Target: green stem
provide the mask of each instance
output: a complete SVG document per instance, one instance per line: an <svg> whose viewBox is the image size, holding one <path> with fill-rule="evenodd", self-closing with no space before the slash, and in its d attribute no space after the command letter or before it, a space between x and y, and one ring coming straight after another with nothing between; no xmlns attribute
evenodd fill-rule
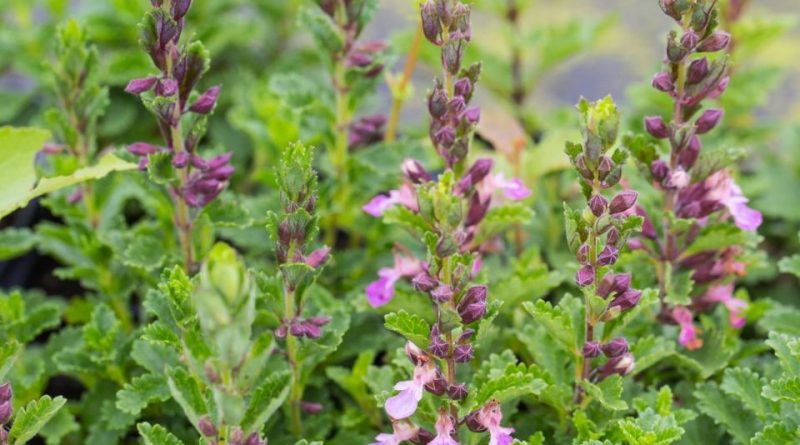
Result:
<svg viewBox="0 0 800 445"><path fill-rule="evenodd" d="M394 142L396 135L400 112L403 104L406 98L406 89L411 76L417 61L422 41L424 36L421 23L417 27L417 29L406 62L402 76L394 87L392 93L392 103L385 136L385 142Z"/></svg>
<svg viewBox="0 0 800 445"><path fill-rule="evenodd" d="M298 439L302 437L301 402L303 391L301 380L301 366L297 358L297 353L298 343L297 338L287 331L286 342L287 355L293 377L291 386L289 399L291 414L291 427L293 435ZM285 313L285 322L288 322L295 317L296 312L295 305L295 297L293 291L286 289L284 305Z"/></svg>

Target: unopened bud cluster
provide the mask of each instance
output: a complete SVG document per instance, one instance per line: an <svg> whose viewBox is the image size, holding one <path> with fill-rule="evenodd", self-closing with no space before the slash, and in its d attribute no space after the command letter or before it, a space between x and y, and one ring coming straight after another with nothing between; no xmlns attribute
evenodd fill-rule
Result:
<svg viewBox="0 0 800 445"><path fill-rule="evenodd" d="M9 424L13 414L12 403L13 391L10 383L5 383L0 386L0 445L8 445L8 434L5 426Z"/></svg>
<svg viewBox="0 0 800 445"><path fill-rule="evenodd" d="M224 438L218 438L219 432L208 415L201 417L198 422L197 428L205 438L209 438L212 445L222 444L239 445L267 445L267 440L261 438L258 432L246 433L239 427L234 427L230 433L230 439L226 443Z"/></svg>
<svg viewBox="0 0 800 445"><path fill-rule="evenodd" d="M130 146L129 151L140 158L140 169L147 169L154 155L170 156L172 167L181 174L172 180L172 192L189 206L197 208L206 206L223 191L234 170L230 162L230 153L206 160L197 153L197 148L205 130L205 120L215 107L221 89L217 85L200 94L192 93L209 66L208 54L199 42L181 43L185 17L191 5L191 0L165 2L157 0L151 0L152 8L142 24L141 42L156 68L160 71L158 75L132 80L126 88L127 92L141 97L143 103L156 117L165 145L161 146L143 143L137 143ZM184 130L182 123L184 116L194 115L190 126Z"/></svg>

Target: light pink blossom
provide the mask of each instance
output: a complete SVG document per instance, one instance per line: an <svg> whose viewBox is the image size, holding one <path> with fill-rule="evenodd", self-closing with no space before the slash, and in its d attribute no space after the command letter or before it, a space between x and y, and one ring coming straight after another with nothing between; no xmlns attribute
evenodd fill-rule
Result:
<svg viewBox="0 0 800 445"><path fill-rule="evenodd" d="M394 389L400 391L397 395L393 396L386 400L385 407L387 413L394 419L404 419L409 417L414 414L423 395L425 386L435 380L438 372L436 366L428 360L422 360L415 365L413 380L399 381L394 387Z"/></svg>
<svg viewBox="0 0 800 445"><path fill-rule="evenodd" d="M498 190L502 190L504 196L508 199L517 201L526 199L531 195L531 191L527 187L520 178L513 178L506 180L502 172L487 176L475 187L482 199L486 199L492 196Z"/></svg>
<svg viewBox="0 0 800 445"><path fill-rule="evenodd" d="M454 430L454 426L453 421L449 414L442 408L440 410L438 419L435 426L437 434L435 437L428 445L458 445L458 442L451 437Z"/></svg>
<svg viewBox="0 0 800 445"><path fill-rule="evenodd" d="M729 312L729 323L735 328L742 328L745 324L745 319L742 315L742 311L749 306L746 302L733 296L734 285L731 282L730 284L715 286L708 289L704 297L708 301L721 303L726 307Z"/></svg>
<svg viewBox="0 0 800 445"><path fill-rule="evenodd" d="M729 173L724 170L720 170L708 177L705 181L705 185L709 190L707 198L720 202L727 208L728 212L733 218L736 225L743 230L750 231L755 231L761 224L763 219L761 213L745 205L750 201L743 194L742 190L733 180Z"/></svg>
<svg viewBox="0 0 800 445"><path fill-rule="evenodd" d="M514 432L513 428L499 426L503 417L500 405L497 400L491 400L478 412L477 421L489 431L490 437L489 445L508 445L512 443L513 438L510 434Z"/></svg>
<svg viewBox="0 0 800 445"><path fill-rule="evenodd" d="M393 433L391 434L384 433L378 434L375 439L377 441L370 445L398 445L404 441L408 441L416 438L418 434L419 428L409 422L404 420L403 420L393 422Z"/></svg>
<svg viewBox="0 0 800 445"><path fill-rule="evenodd" d="M415 212L419 210L415 190L411 185L405 183L397 190L391 190L388 195L381 194L376 196L361 208L368 214L375 217L380 217L390 208L396 205L402 205Z"/></svg>
<svg viewBox="0 0 800 445"><path fill-rule="evenodd" d="M372 307L376 308L388 303L394 296L395 284L401 279L405 277L413 277L423 271L422 263L416 258L395 254L393 267L381 268L378 272L379 279L374 281L367 286L366 293L368 301Z"/></svg>
<svg viewBox="0 0 800 445"><path fill-rule="evenodd" d="M680 326L679 343L683 346L690 350L699 349L703 344L702 339L698 337L696 328L693 323L693 314L686 308L681 306L677 306L672 311L673 320Z"/></svg>

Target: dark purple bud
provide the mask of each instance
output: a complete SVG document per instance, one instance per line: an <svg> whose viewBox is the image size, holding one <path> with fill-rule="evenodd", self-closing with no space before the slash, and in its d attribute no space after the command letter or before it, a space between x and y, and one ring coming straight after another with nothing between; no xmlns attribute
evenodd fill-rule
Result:
<svg viewBox="0 0 800 445"><path fill-rule="evenodd" d="M127 147L128 151L133 154L139 156L146 156L155 153L159 151L158 147L150 144L144 143L135 143Z"/></svg>
<svg viewBox="0 0 800 445"><path fill-rule="evenodd" d="M609 173L614 169L614 163L610 158L606 156L602 156L598 164L598 179L603 181L607 178Z"/></svg>
<svg viewBox="0 0 800 445"><path fill-rule="evenodd" d="M305 332L305 328L304 328L303 324L302 324L298 322L294 321L290 324L289 329L289 333L293 336L297 337L304 336Z"/></svg>
<svg viewBox="0 0 800 445"><path fill-rule="evenodd" d="M231 443L234 444L242 444L244 441L245 437L244 432L240 427L236 427L231 434Z"/></svg>
<svg viewBox="0 0 800 445"><path fill-rule="evenodd" d="M585 287L590 285L594 282L595 276L594 270L591 266L587 265L582 267L577 271L576 276L576 284L581 287Z"/></svg>
<svg viewBox="0 0 800 445"><path fill-rule="evenodd" d="M10 401L13 396L13 392L12 387L10 383L6 383L2 385L0 385L0 402Z"/></svg>
<svg viewBox="0 0 800 445"><path fill-rule="evenodd" d="M448 110L455 114L460 112L466 108L466 104L463 97L459 96L456 96L448 102Z"/></svg>
<svg viewBox="0 0 800 445"><path fill-rule="evenodd" d="M267 442L265 440L261 440L258 432L252 432L247 438L244 442L243 445L267 445Z"/></svg>
<svg viewBox="0 0 800 445"><path fill-rule="evenodd" d="M630 288L632 276L630 273L623 273L614 275L614 280L613 284L612 291L618 294L624 293L626 291Z"/></svg>
<svg viewBox="0 0 800 445"><path fill-rule="evenodd" d="M319 327L325 326L326 325L331 321L331 317L322 315L324 316L318 316L312 317L306 320L307 322Z"/></svg>
<svg viewBox="0 0 800 445"><path fill-rule="evenodd" d="M436 145L447 148L451 147L455 141L456 136L456 132L454 128L449 126L444 126L435 133L434 137L434 141Z"/></svg>
<svg viewBox="0 0 800 445"><path fill-rule="evenodd" d="M421 349L411 342L406 342L405 348L405 352L410 361L415 365L417 365L425 361L429 360L428 355Z"/></svg>
<svg viewBox="0 0 800 445"><path fill-rule="evenodd" d="M207 114L211 112L216 104L220 91L220 86L214 86L202 94L190 107L190 111L200 114Z"/></svg>
<svg viewBox="0 0 800 445"><path fill-rule="evenodd" d="M650 168L652 174L655 181L662 182L666 178L670 171L669 167L665 161L659 159L652 162Z"/></svg>
<svg viewBox="0 0 800 445"><path fill-rule="evenodd" d="M721 80L717 86L708 96L711 100L719 97L725 91L729 84L729 77L725 77Z"/></svg>
<svg viewBox="0 0 800 445"><path fill-rule="evenodd" d="M654 78L652 82L652 86L656 89L660 91L669 93L673 92L674 88L674 84L670 74L661 72L657 74Z"/></svg>
<svg viewBox="0 0 800 445"><path fill-rule="evenodd" d="M707 109L698 119L696 123L696 134L704 134L710 131L717 126L721 119L724 113L722 109Z"/></svg>
<svg viewBox="0 0 800 445"><path fill-rule="evenodd" d="M577 260L583 265L587 265L588 263L589 245L584 243L579 248L576 255Z"/></svg>
<svg viewBox="0 0 800 445"><path fill-rule="evenodd" d="M491 171L493 167L493 160L489 158L481 158L476 160L465 176L469 177L471 185L474 185L482 181Z"/></svg>
<svg viewBox="0 0 800 445"><path fill-rule="evenodd" d="M724 32L720 32L718 31L713 33L708 37L701 42L697 48L697 52L716 52L721 50L728 46L730 39L730 34Z"/></svg>
<svg viewBox="0 0 800 445"><path fill-rule="evenodd" d="M464 47L462 39L456 38L451 34L451 38L443 45L441 53L441 62L446 71L452 75L456 75L460 70Z"/></svg>
<svg viewBox="0 0 800 445"><path fill-rule="evenodd" d="M470 431L478 433L483 432L488 429L480 419L480 409L477 410L472 412L465 418L465 422L467 426Z"/></svg>
<svg viewBox="0 0 800 445"><path fill-rule="evenodd" d="M615 215L626 211L632 207L636 202L638 195L638 193L634 191L623 191L614 197L611 202L609 206L609 210L612 215Z"/></svg>
<svg viewBox="0 0 800 445"><path fill-rule="evenodd" d="M302 401L301 406L302 411L306 414L313 415L320 413L323 409L323 404L317 403Z"/></svg>
<svg viewBox="0 0 800 445"><path fill-rule="evenodd" d="M597 379L602 380L612 375L617 374L621 376L627 375L634 369L635 361L631 353L627 353L620 356L608 360L602 367L598 369Z"/></svg>
<svg viewBox="0 0 800 445"><path fill-rule="evenodd" d="M442 30L441 24L436 6L431 0L428 0L427 2L421 5L420 9L423 32L426 38L432 43L436 45L441 45L441 39L440 35Z"/></svg>
<svg viewBox="0 0 800 445"><path fill-rule="evenodd" d="M709 68L708 61L705 57L692 61L687 71L687 77L686 79L689 84L696 84L700 82L707 76L709 72Z"/></svg>
<svg viewBox="0 0 800 445"><path fill-rule="evenodd" d="M275 329L274 333L277 338L282 339L286 338L287 334L287 327L285 324L281 324L278 328Z"/></svg>
<svg viewBox="0 0 800 445"><path fill-rule="evenodd" d="M79 202L83 199L83 190L81 189L76 189L75 191L70 194L67 200L70 204L75 204Z"/></svg>
<svg viewBox="0 0 800 445"><path fill-rule="evenodd" d="M155 91L157 95L161 96L168 97L172 96L176 94L178 90L178 84L176 80L172 79L164 79L157 84Z"/></svg>
<svg viewBox="0 0 800 445"><path fill-rule="evenodd" d="M619 250L615 247L608 245L607 244L597 257L597 263L601 266L612 265L618 260Z"/></svg>
<svg viewBox="0 0 800 445"><path fill-rule="evenodd" d="M465 100L471 96L472 90L472 84L468 78L464 77L455 82L454 87L454 94L461 97L465 99Z"/></svg>
<svg viewBox="0 0 800 445"><path fill-rule="evenodd" d="M457 363L467 363L472 360L473 356L473 349L472 345L468 344L460 344L455 347L454 352L454 358Z"/></svg>
<svg viewBox="0 0 800 445"><path fill-rule="evenodd" d="M326 262L330 255L331 248L326 246L315 250L309 255L307 257L305 263L315 269L319 268L322 265Z"/></svg>
<svg viewBox="0 0 800 445"><path fill-rule="evenodd" d="M684 170L688 170L692 168L698 159L701 147L701 143L699 138L695 135L693 135L689 143L680 153L678 157L678 163Z"/></svg>
<svg viewBox="0 0 800 445"><path fill-rule="evenodd" d="M433 300L438 303L442 303L451 300L453 296L454 292L451 286L445 284L441 284L429 293Z"/></svg>
<svg viewBox="0 0 800 445"><path fill-rule="evenodd" d="M6 401L7 402L0 403L0 429L2 428L1 425L7 424L11 419L13 412L12 406L10 400Z"/></svg>
<svg viewBox="0 0 800 445"><path fill-rule="evenodd" d="M432 329L431 335L431 339L429 349L432 354L437 357L442 358L447 358L449 354L449 347L447 343L441 337L438 333L438 328L436 328L436 334Z"/></svg>
<svg viewBox="0 0 800 445"><path fill-rule="evenodd" d="M431 443L435 438L435 434L423 428L419 428L416 438L410 439L411 443L418 445L425 445Z"/></svg>
<svg viewBox="0 0 800 445"><path fill-rule="evenodd" d="M620 235L618 230L617 229L612 227L607 234L606 243L614 246L618 247L617 244L620 239Z"/></svg>
<svg viewBox="0 0 800 445"><path fill-rule="evenodd" d="M641 291L633 289L628 289L620 295L614 298L609 306L611 308L615 307L619 307L621 311L625 311L630 309L634 307L639 301L642 295Z"/></svg>
<svg viewBox="0 0 800 445"><path fill-rule="evenodd" d="M596 217L600 217L603 213L604 214L608 205L608 200L599 194L596 194L590 198L588 202L588 205L592 212Z"/></svg>
<svg viewBox="0 0 800 445"><path fill-rule="evenodd" d="M478 193L474 193L471 198L467 215L463 225L466 227L470 227L478 225L486 215L491 203L491 197L489 197L485 200L482 201Z"/></svg>
<svg viewBox="0 0 800 445"><path fill-rule="evenodd" d="M664 139L669 137L669 130L663 120L660 116L649 116L645 118L645 128L648 133L654 137L658 139Z"/></svg>
<svg viewBox="0 0 800 445"><path fill-rule="evenodd" d="M432 180L431 176L420 162L416 160L412 159L406 159L402 165L402 169L406 177L414 183L417 184L423 183Z"/></svg>
<svg viewBox="0 0 800 445"><path fill-rule="evenodd" d="M146 77L148 78L135 79L129 82L129 83L125 89L126 92L131 94L138 95L144 92L151 90L155 85L158 81L158 77Z"/></svg>
<svg viewBox="0 0 800 445"><path fill-rule="evenodd" d="M590 181L594 179L594 174L588 167L584 156L585 155L581 154L576 157L575 164L578 171L581 176L585 179L590 180Z"/></svg>
<svg viewBox="0 0 800 445"><path fill-rule="evenodd" d="M442 376L438 376L434 380L427 384L423 387L429 392L435 395L439 396L443 395L446 391L448 384L446 380Z"/></svg>
<svg viewBox="0 0 800 445"><path fill-rule="evenodd" d="M610 294L614 286L615 274L611 272L607 272L603 277L597 287L596 294L601 297L606 298Z"/></svg>
<svg viewBox="0 0 800 445"><path fill-rule="evenodd" d="M589 341L584 344L582 351L584 358L595 358L599 356L602 352L601 347L599 343L594 341Z"/></svg>
<svg viewBox="0 0 800 445"><path fill-rule="evenodd" d="M475 329L468 328L463 330L463 331L458 338L457 341L459 344L468 342L472 337L475 333Z"/></svg>
<svg viewBox="0 0 800 445"><path fill-rule="evenodd" d="M438 282L426 272L421 272L415 276L412 280L412 285L417 291L421 292L426 293L430 292L438 286Z"/></svg>
<svg viewBox="0 0 800 445"><path fill-rule="evenodd" d="M696 47L699 42L699 36L691 29L690 29L684 33L681 39L681 43L684 48L688 50L692 50Z"/></svg>
<svg viewBox="0 0 800 445"><path fill-rule="evenodd" d="M629 352L629 345L626 339L622 337L617 337L612 340L606 344L602 346L602 351L604 355L609 358L613 358L618 357L628 352Z"/></svg>
<svg viewBox="0 0 800 445"><path fill-rule="evenodd" d="M457 307L458 312L464 324L469 324L482 318L486 312L486 305L487 287L482 285L480 286L474 286L469 289L459 303Z"/></svg>
<svg viewBox="0 0 800 445"><path fill-rule="evenodd" d="M461 121L465 121L471 125L474 125L478 123L480 119L480 107L470 107L465 110L461 115Z"/></svg>
<svg viewBox="0 0 800 445"><path fill-rule="evenodd" d="M218 431L208 416L202 416L198 422L198 430L206 437L215 437L218 435Z"/></svg>
<svg viewBox="0 0 800 445"><path fill-rule="evenodd" d="M468 393L467 388L465 384L456 384L448 386L447 390L448 396L449 394L450 399L458 401L463 400L467 397Z"/></svg>
<svg viewBox="0 0 800 445"><path fill-rule="evenodd" d="M172 165L176 168L180 169L184 168L188 165L189 161L189 156L187 152L183 151L175 154L172 159Z"/></svg>
<svg viewBox="0 0 800 445"><path fill-rule="evenodd" d="M447 94L441 87L437 86L430 95L428 100L428 104L429 112L433 118L438 119L445 115L447 111L447 107L448 99Z"/></svg>
<svg viewBox="0 0 800 445"><path fill-rule="evenodd" d="M205 176L211 179L214 179L220 181L227 181L231 177L234 172L234 167L229 165L225 165L227 166L222 166L212 170L208 172Z"/></svg>

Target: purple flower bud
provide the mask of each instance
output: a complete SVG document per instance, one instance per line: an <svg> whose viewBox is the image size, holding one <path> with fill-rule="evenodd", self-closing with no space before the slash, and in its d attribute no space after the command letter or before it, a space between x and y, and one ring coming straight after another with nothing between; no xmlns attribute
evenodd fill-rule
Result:
<svg viewBox="0 0 800 445"><path fill-rule="evenodd" d="M584 344L582 351L584 358L594 358L599 356L602 352L601 347L599 343L594 341L589 341Z"/></svg>
<svg viewBox="0 0 800 445"><path fill-rule="evenodd" d="M231 434L231 442L236 444L240 444L243 443L244 439L244 432L240 427L236 427Z"/></svg>
<svg viewBox="0 0 800 445"><path fill-rule="evenodd" d="M446 148L452 147L456 137L456 132L454 128L449 126L444 126L435 133L434 138L434 142L439 146Z"/></svg>
<svg viewBox="0 0 800 445"><path fill-rule="evenodd" d="M594 179L594 174L588 167L584 156L585 155L581 154L576 157L575 161L575 165L580 175L585 179L590 180L590 181Z"/></svg>
<svg viewBox="0 0 800 445"><path fill-rule="evenodd" d="M467 215L464 222L464 227L470 227L478 225L486 215L491 203L491 196L484 200L481 200L479 193L474 193L471 199Z"/></svg>
<svg viewBox="0 0 800 445"><path fill-rule="evenodd" d="M596 217L599 217L606 212L605 211L608 205L608 202L606 198L599 194L596 194L590 198L588 202L588 205L592 212Z"/></svg>
<svg viewBox="0 0 800 445"><path fill-rule="evenodd" d="M597 261L598 265L604 266L613 264L617 261L619 253L618 249L607 244L598 256Z"/></svg>
<svg viewBox="0 0 800 445"><path fill-rule="evenodd" d="M277 328L275 329L274 333L277 338L282 339L286 338L287 334L287 327L284 323Z"/></svg>
<svg viewBox="0 0 800 445"><path fill-rule="evenodd" d="M214 86L202 94L190 107L190 111L204 115L211 112L216 104L220 91L220 86Z"/></svg>
<svg viewBox="0 0 800 445"><path fill-rule="evenodd" d="M432 43L436 45L441 45L441 24L436 6L431 0L428 0L427 2L421 5L420 9L423 32L426 38Z"/></svg>
<svg viewBox="0 0 800 445"><path fill-rule="evenodd" d="M13 392L12 387L10 383L6 383L2 385L0 385L0 403L5 402L11 400L13 396Z"/></svg>
<svg viewBox="0 0 800 445"><path fill-rule="evenodd" d="M146 156L158 152L159 148L153 145L145 143L135 143L127 147L128 151L133 154L139 156Z"/></svg>
<svg viewBox="0 0 800 445"><path fill-rule="evenodd" d="M614 245L612 246L618 247L617 244L620 239L620 234L618 230L617 229L612 227L607 234L606 241L607 244Z"/></svg>
<svg viewBox="0 0 800 445"><path fill-rule="evenodd" d="M402 169L406 177L414 183L419 184L432 180L431 176L420 162L413 159L405 159L402 165Z"/></svg>
<svg viewBox="0 0 800 445"><path fill-rule="evenodd" d="M488 429L480 419L480 414L481 410L479 409L472 412L465 418L465 422L469 430L477 433L484 432Z"/></svg>
<svg viewBox="0 0 800 445"><path fill-rule="evenodd" d="M451 385L447 387L447 392L451 400L462 400L466 398L468 394L467 388L465 384L454 384L456 385Z"/></svg>
<svg viewBox="0 0 800 445"><path fill-rule="evenodd" d="M652 174L655 181L660 182L666 178L670 171L669 167L665 161L659 159L652 162L650 168Z"/></svg>
<svg viewBox="0 0 800 445"><path fill-rule="evenodd" d="M630 351L628 343L626 339L622 337L617 337L606 344L602 346L602 350L603 354L609 358L613 358L618 357Z"/></svg>
<svg viewBox="0 0 800 445"><path fill-rule="evenodd" d="M261 440L258 432L253 432L248 436L243 445L267 445L267 442L265 440ZM232 440L232 444L236 442L233 442Z"/></svg>
<svg viewBox="0 0 800 445"><path fill-rule="evenodd" d="M460 112L466 108L466 104L463 97L459 96L456 96L448 102L448 110L455 114Z"/></svg>
<svg viewBox="0 0 800 445"><path fill-rule="evenodd" d="M455 82L454 87L454 94L461 97L465 99L465 100L471 96L472 90L472 86L471 82L468 78L464 77Z"/></svg>
<svg viewBox="0 0 800 445"><path fill-rule="evenodd" d="M292 322L289 327L289 332L292 336L297 337L299 337L304 336L305 332L305 328L304 327L301 323L297 322Z"/></svg>
<svg viewBox="0 0 800 445"><path fill-rule="evenodd" d="M472 360L473 356L473 349L472 345L468 344L460 344L455 347L454 352L454 358L457 363L467 363Z"/></svg>
<svg viewBox="0 0 800 445"><path fill-rule="evenodd" d="M696 134L704 134L710 131L717 126L722 117L724 113L722 109L707 109L698 119L696 123Z"/></svg>
<svg viewBox="0 0 800 445"><path fill-rule="evenodd" d="M458 183L456 187L457 193L462 194L481 181L490 173L493 166L493 160L488 158L481 158L476 161Z"/></svg>
<svg viewBox="0 0 800 445"><path fill-rule="evenodd" d="M598 380L602 380L612 375L617 374L621 376L627 375L634 369L635 363L633 356L629 352L620 356L608 360L602 367L598 369L597 378Z"/></svg>
<svg viewBox="0 0 800 445"><path fill-rule="evenodd" d="M576 257L579 262L583 265L587 265L588 261L589 245L584 243L579 248L576 254Z"/></svg>
<svg viewBox="0 0 800 445"><path fill-rule="evenodd" d="M445 284L441 284L429 293L433 300L438 303L442 303L451 300L453 296L454 292L451 286Z"/></svg>
<svg viewBox="0 0 800 445"><path fill-rule="evenodd" d="M220 181L227 181L231 177L234 172L234 167L229 165L225 165L227 166L222 166L208 172L205 176L210 179L214 179Z"/></svg>
<svg viewBox="0 0 800 445"><path fill-rule="evenodd" d="M455 38L454 33L451 33L451 38L443 45L441 53L441 63L445 70L452 75L456 75L460 70L464 47L463 40L460 38Z"/></svg>
<svg viewBox="0 0 800 445"><path fill-rule="evenodd" d="M135 79L129 82L125 90L126 92L131 94L138 95L142 93L150 90L154 87L158 80L158 77L146 77L148 78Z"/></svg>
<svg viewBox="0 0 800 445"><path fill-rule="evenodd" d="M417 291L421 292L426 293L430 292L438 286L438 282L426 272L421 272L415 276L412 280L412 285Z"/></svg>
<svg viewBox="0 0 800 445"><path fill-rule="evenodd" d="M4 425L8 423L11 419L13 412L12 406L10 400L0 403L0 425Z"/></svg>
<svg viewBox="0 0 800 445"><path fill-rule="evenodd" d="M614 163L610 158L606 156L602 156L598 164L598 179L603 181L607 178L609 173L614 169Z"/></svg>
<svg viewBox="0 0 800 445"><path fill-rule="evenodd" d="M708 37L701 42L697 48L697 52L716 52L721 50L728 46L730 39L730 34L723 32L718 31L713 33Z"/></svg>
<svg viewBox="0 0 800 445"><path fill-rule="evenodd" d="M302 401L301 406L302 411L306 414L312 415L319 414L323 409L323 404L317 403Z"/></svg>
<svg viewBox="0 0 800 445"><path fill-rule="evenodd" d="M158 82L155 89L155 93L159 96L168 97L172 96L176 94L178 90L178 84L176 80L172 79L165 79L159 82Z"/></svg>
<svg viewBox="0 0 800 445"><path fill-rule="evenodd" d="M664 139L669 137L669 130L663 120L660 116L649 116L645 118L645 127L647 132L654 137L658 139Z"/></svg>
<svg viewBox="0 0 800 445"><path fill-rule="evenodd" d="M687 77L686 79L689 84L696 84L700 82L707 76L709 72L709 68L708 61L705 57L698 59L691 62L687 71Z"/></svg>
<svg viewBox="0 0 800 445"><path fill-rule="evenodd" d="M688 186L691 179L687 172L680 168L671 172L669 176L664 183L665 187L673 189L682 189Z"/></svg>
<svg viewBox="0 0 800 445"><path fill-rule="evenodd" d="M698 159L701 147L700 139L695 135L694 135L687 146L680 153L678 157L678 163L684 170L688 170L692 168Z"/></svg>
<svg viewBox="0 0 800 445"><path fill-rule="evenodd" d="M440 86L437 86L429 96L428 101L429 114L437 120L446 114L447 110L448 99L447 94Z"/></svg>
<svg viewBox="0 0 800 445"><path fill-rule="evenodd" d="M469 341L475 333L475 329L468 328L463 330L463 331L460 335L457 340L457 343L461 344Z"/></svg>
<svg viewBox="0 0 800 445"><path fill-rule="evenodd" d="M202 416L198 422L198 430L206 437L215 437L218 435L218 431L208 416Z"/></svg>
<svg viewBox="0 0 800 445"><path fill-rule="evenodd" d="M434 333L432 329L431 336L431 340L429 348L430 352L435 356L441 358L447 358L449 353L449 347L447 343L441 337L438 333L438 327L436 335L433 335Z"/></svg>
<svg viewBox="0 0 800 445"><path fill-rule="evenodd" d="M620 295L614 298L608 308L619 307L621 311L625 311L630 309L634 307L639 301L643 292L633 289L628 289Z"/></svg>
<svg viewBox="0 0 800 445"><path fill-rule="evenodd" d="M435 395L439 396L443 395L446 391L448 384L446 380L440 375L433 380L425 385L424 388L429 392Z"/></svg>
<svg viewBox="0 0 800 445"><path fill-rule="evenodd" d="M332 320L331 317L322 315L324 316L318 316L312 317L306 320L307 322L319 327L325 326L326 325Z"/></svg>
<svg viewBox="0 0 800 445"><path fill-rule="evenodd" d="M486 312L486 304L487 290L486 286L481 285L471 287L466 293L459 303L457 307L458 312L464 324L469 324L482 318Z"/></svg>
<svg viewBox="0 0 800 445"><path fill-rule="evenodd" d="M710 93L709 92L708 98L715 99L719 97L726 89L728 87L730 78L725 76L719 83L715 89Z"/></svg>
<svg viewBox="0 0 800 445"><path fill-rule="evenodd" d="M576 276L576 284L581 287L585 287L591 285L594 281L595 277L594 270L590 265L587 265L582 267L577 271Z"/></svg>
<svg viewBox="0 0 800 445"><path fill-rule="evenodd" d="M660 91L670 93L674 91L674 84L670 74L661 72L657 74L654 78L652 82L652 86L656 89Z"/></svg>
<svg viewBox="0 0 800 445"><path fill-rule="evenodd" d="M480 119L480 107L470 107L465 110L461 115L461 121L465 121L471 125L474 125L478 123Z"/></svg>
<svg viewBox="0 0 800 445"><path fill-rule="evenodd" d="M686 50L692 50L696 47L699 42L699 37L695 31L690 29L684 33L681 39L681 43Z"/></svg>
<svg viewBox="0 0 800 445"><path fill-rule="evenodd" d="M412 364L417 365L425 361L430 360L426 353L412 342L406 342L405 348L405 352Z"/></svg>
<svg viewBox="0 0 800 445"><path fill-rule="evenodd" d="M639 193L632 191L623 191L614 197L611 202L609 206L609 210L612 215L615 215L626 211L632 207L636 202Z"/></svg>
<svg viewBox="0 0 800 445"><path fill-rule="evenodd" d="M189 156L187 152L183 151L175 154L172 159L172 165L176 168L180 169L184 168L188 165L189 161Z"/></svg>
<svg viewBox="0 0 800 445"><path fill-rule="evenodd" d="M307 256L305 263L315 269L319 268L321 266L326 262L330 255L331 248L326 246L317 249Z"/></svg>

